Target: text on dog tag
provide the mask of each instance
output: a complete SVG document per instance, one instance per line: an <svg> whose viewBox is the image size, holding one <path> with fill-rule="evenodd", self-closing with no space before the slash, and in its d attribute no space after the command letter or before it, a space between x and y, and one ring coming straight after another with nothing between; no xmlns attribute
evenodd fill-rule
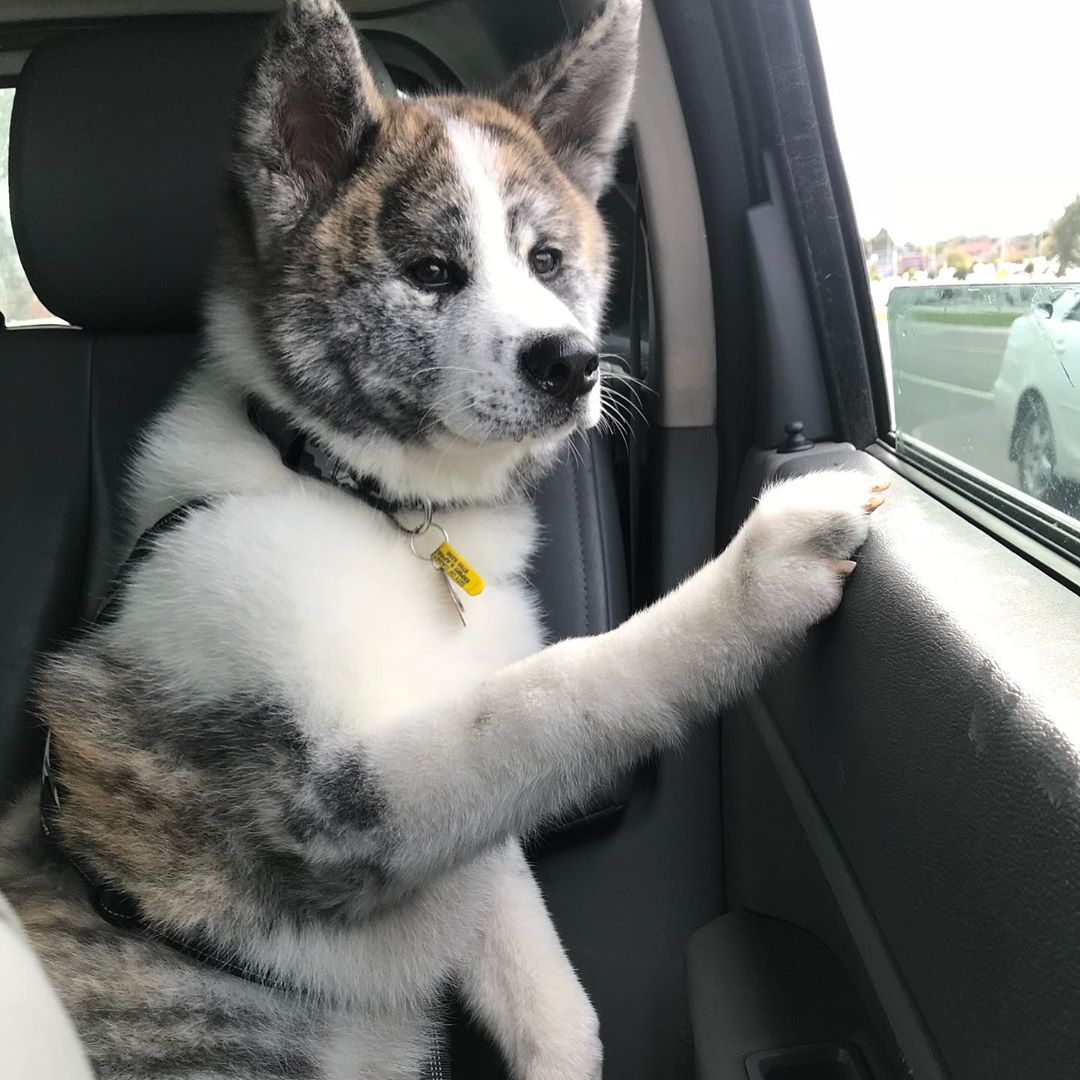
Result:
<svg viewBox="0 0 1080 1080"><path fill-rule="evenodd" d="M485 588L485 581L469 563L447 542L443 542L430 556L432 563L452 581L470 596L478 596Z"/></svg>

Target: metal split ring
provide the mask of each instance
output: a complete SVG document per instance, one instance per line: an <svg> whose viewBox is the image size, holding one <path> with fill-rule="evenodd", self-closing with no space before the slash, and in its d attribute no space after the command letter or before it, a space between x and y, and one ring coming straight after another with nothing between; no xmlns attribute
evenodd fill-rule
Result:
<svg viewBox="0 0 1080 1080"><path fill-rule="evenodd" d="M388 515L396 527L403 533L415 538L427 532L432 526L433 508L431 500L425 499L423 503L423 511L424 517L421 524L414 528L408 528L402 525L393 514Z"/></svg>
<svg viewBox="0 0 1080 1080"><path fill-rule="evenodd" d="M424 555L419 553L416 549L415 544L417 539L426 533L429 529L433 528L443 535L443 543L449 543L449 537L447 531L439 524L432 522L429 519L422 531L418 531L408 530L411 533L409 542L411 551L416 557L425 561L430 561L432 556L438 548L437 546L431 553Z"/></svg>

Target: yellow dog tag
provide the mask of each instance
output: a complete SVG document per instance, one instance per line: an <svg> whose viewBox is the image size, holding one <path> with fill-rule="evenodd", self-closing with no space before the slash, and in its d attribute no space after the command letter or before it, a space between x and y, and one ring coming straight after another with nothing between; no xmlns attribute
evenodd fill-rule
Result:
<svg viewBox="0 0 1080 1080"><path fill-rule="evenodd" d="M484 580L470 564L445 540L430 556L432 563L452 581L470 596L474 597L480 594L485 586Z"/></svg>

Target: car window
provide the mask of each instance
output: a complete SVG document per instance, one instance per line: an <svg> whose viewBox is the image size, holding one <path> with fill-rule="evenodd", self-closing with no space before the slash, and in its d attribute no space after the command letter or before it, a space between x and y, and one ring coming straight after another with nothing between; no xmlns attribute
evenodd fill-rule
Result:
<svg viewBox="0 0 1080 1080"><path fill-rule="evenodd" d="M1025 51L1016 7L977 0L812 0L837 136L850 185L891 393L892 420L899 453L933 457L1011 495L1013 504L1072 519L1080 517L1080 160L1056 107L1040 108L1024 87L1036 87L1040 101L1070 101L1076 85L1073 52L1080 30L1080 5L1071 0L1044 0L1038 6L1039 43L1035 54Z"/></svg>
<svg viewBox="0 0 1080 1080"><path fill-rule="evenodd" d="M12 231L9 196L9 143L11 116L15 92L14 88L0 88L0 192L0 308L7 326L47 323L62 323L63 321L50 313L33 293L21 264Z"/></svg>

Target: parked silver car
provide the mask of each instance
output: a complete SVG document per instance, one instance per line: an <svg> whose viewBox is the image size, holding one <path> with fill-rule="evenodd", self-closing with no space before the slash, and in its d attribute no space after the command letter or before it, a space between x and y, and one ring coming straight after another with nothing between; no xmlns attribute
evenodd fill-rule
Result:
<svg viewBox="0 0 1080 1080"><path fill-rule="evenodd" d="M1062 480L1080 481L1080 287L1069 287L1050 302L1039 305L1012 323L1000 373L994 385L994 404L1000 424L1009 432L1009 458L1016 463L1020 490L1042 501L1052 496Z"/></svg>

